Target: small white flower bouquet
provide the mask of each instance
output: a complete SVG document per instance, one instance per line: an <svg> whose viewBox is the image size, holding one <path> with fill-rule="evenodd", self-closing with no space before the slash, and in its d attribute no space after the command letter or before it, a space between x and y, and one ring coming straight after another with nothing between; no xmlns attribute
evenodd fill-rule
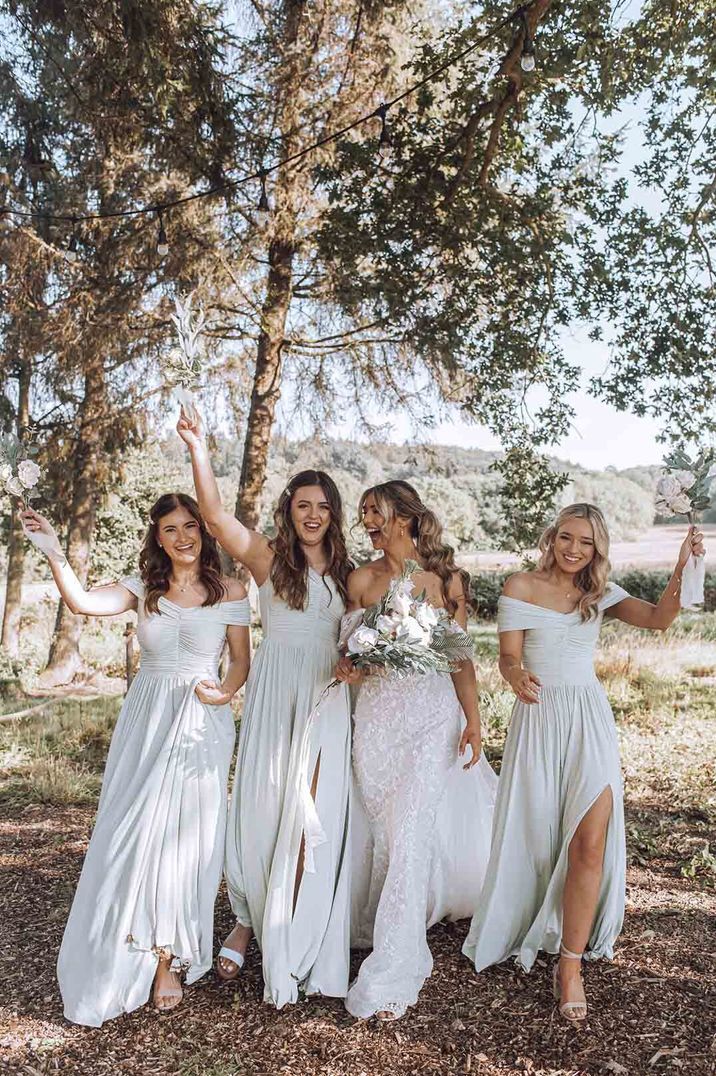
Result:
<svg viewBox="0 0 716 1076"><path fill-rule="evenodd" d="M19 499L23 510L30 506L37 493L36 488L42 474L41 469L32 457L37 456L38 450L34 444L26 444L13 434L0 435L0 482L6 494ZM23 533L45 554L56 548L54 542L41 532L30 532L23 526Z"/></svg>
<svg viewBox="0 0 716 1076"><path fill-rule="evenodd" d="M388 671L399 678L432 672L453 672L462 661L472 658L473 646L470 636L459 627L444 609L437 609L427 600L425 592L415 596L411 575L421 569L415 561L406 561L402 574L392 581L383 599L363 612L357 627L355 618L347 621L346 654L357 668L374 668Z"/></svg>
<svg viewBox="0 0 716 1076"><path fill-rule="evenodd" d="M27 446L13 434L0 436L0 481L8 496L20 498L23 508L29 505L36 494L35 489L41 476L41 469L31 457L36 456L38 449L33 445Z"/></svg>
<svg viewBox="0 0 716 1076"><path fill-rule="evenodd" d="M175 314L170 316L176 331L178 346L172 349L164 359L162 364L167 384L172 388L174 396L190 418L194 409L194 401L193 392L198 388L204 364L204 356L199 341L206 325L206 318L201 308L194 314L192 309L193 293L190 293L183 304L179 298L175 299Z"/></svg>
<svg viewBox="0 0 716 1076"><path fill-rule="evenodd" d="M676 449L664 458L664 466L666 473L658 482L656 493L656 509L663 515L685 515L691 524L696 522L697 513L711 507L711 485L716 475L716 449L710 448L703 451L692 460L682 449ZM705 556L691 556L683 572L681 592L681 606L685 609L698 609L704 602Z"/></svg>

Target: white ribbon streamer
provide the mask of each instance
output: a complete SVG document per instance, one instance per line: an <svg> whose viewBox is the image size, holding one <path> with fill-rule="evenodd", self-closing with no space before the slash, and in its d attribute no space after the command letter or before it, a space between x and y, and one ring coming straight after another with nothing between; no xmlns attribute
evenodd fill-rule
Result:
<svg viewBox="0 0 716 1076"><path fill-rule="evenodd" d="M681 608L687 610L697 610L703 606L705 599L705 555L696 556L692 554L683 569L680 600Z"/></svg>
<svg viewBox="0 0 716 1076"><path fill-rule="evenodd" d="M67 559L61 549L58 547L56 538L41 531L32 531L28 530L23 520L22 527L25 536L46 556L54 560L63 565L67 563Z"/></svg>

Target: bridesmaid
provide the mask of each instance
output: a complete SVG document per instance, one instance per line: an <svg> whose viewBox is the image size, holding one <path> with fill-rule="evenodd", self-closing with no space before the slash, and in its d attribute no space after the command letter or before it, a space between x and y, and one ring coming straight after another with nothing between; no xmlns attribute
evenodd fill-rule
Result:
<svg viewBox="0 0 716 1076"><path fill-rule="evenodd" d="M633 626L665 631L679 613L681 576L691 554L703 552L702 534L690 527L669 584L656 605L631 597L609 579L609 535L601 511L591 504L575 504L565 508L540 539L538 568L509 577L499 602L500 671L517 697L507 738L496 804L492 848L486 882L463 949L478 971L512 956L529 972L540 949L560 956L554 968L554 990L561 1015L572 1022L586 1019L587 1005L581 974L581 959L612 958L614 944L623 923L626 864L622 785L616 728L607 697L594 672L594 653L605 613Z"/></svg>
<svg viewBox="0 0 716 1076"><path fill-rule="evenodd" d="M67 1019L93 1027L146 1003L153 985L154 1004L161 1013L175 1008L182 999L181 972L191 984L211 968L214 904L220 880L227 809L227 785L235 733L229 701L246 680L249 664L249 607L244 588L237 580L221 577L218 548L205 528L195 500L183 494L168 493L156 500L139 560L140 576L85 591L63 554L51 523L33 510L23 512L23 525L30 531L42 531L56 543L48 558L54 579L67 606L77 615L114 616L136 608L142 665L127 694L110 745L96 821L59 953L58 976ZM227 639L231 659L223 683L217 683L217 662Z"/></svg>
<svg viewBox="0 0 716 1076"><path fill-rule="evenodd" d="M338 657L337 641L346 598L346 580L352 567L345 548L341 499L335 484L323 471L305 471L293 477L280 497L275 514L276 536L272 539L249 529L222 507L198 415L182 416L176 429L190 450L199 504L209 527L226 551L247 567L258 586L264 639L257 652L247 687L227 833L225 875L236 924L219 953L216 970L222 979L237 978L253 931L262 953L265 999L279 1008L298 999L299 992L344 997L347 991L349 954L349 880L347 844L350 779L350 716L347 688L338 685L312 714L330 680Z"/></svg>

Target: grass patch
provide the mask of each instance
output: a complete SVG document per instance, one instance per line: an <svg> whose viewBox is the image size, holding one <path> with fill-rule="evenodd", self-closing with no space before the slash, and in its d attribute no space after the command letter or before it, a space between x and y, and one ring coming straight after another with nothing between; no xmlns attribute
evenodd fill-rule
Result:
<svg viewBox="0 0 716 1076"><path fill-rule="evenodd" d="M26 720L0 725L0 805L21 806L32 803L63 805L95 802L98 795L108 747L121 702L119 698L110 697L91 700L60 700L52 709Z"/></svg>

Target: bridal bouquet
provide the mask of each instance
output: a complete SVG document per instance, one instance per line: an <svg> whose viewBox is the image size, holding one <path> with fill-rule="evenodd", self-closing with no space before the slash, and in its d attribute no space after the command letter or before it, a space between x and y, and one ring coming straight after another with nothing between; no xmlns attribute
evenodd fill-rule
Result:
<svg viewBox="0 0 716 1076"><path fill-rule="evenodd" d="M697 513L709 507L711 503L711 484L716 475L716 449L710 448L703 451L692 460L682 449L676 449L665 458L664 465L666 473L658 482L656 493L656 507L660 513L686 516L690 523L695 523ZM692 556L685 567L682 578L681 599L682 608L689 609L697 608L704 603L705 557Z"/></svg>
<svg viewBox="0 0 716 1076"><path fill-rule="evenodd" d="M179 298L175 299L175 314L170 316L175 327L178 344L163 360L163 367L167 384L172 388L175 398L190 416L194 409L193 391L198 388L204 361L199 339L206 325L206 319L203 310L199 309L194 317L192 308L193 294L189 294L184 303Z"/></svg>
<svg viewBox="0 0 716 1076"><path fill-rule="evenodd" d="M380 601L363 612L359 624L349 622L349 633L345 641L347 655L358 668L374 668L387 670L400 678L416 673L451 672L463 661L472 657L473 645L469 635L453 621L445 610L435 608L427 599L425 592L414 595L415 585L410 576L421 568L415 561L406 561L403 572L392 581L386 594Z"/></svg>

